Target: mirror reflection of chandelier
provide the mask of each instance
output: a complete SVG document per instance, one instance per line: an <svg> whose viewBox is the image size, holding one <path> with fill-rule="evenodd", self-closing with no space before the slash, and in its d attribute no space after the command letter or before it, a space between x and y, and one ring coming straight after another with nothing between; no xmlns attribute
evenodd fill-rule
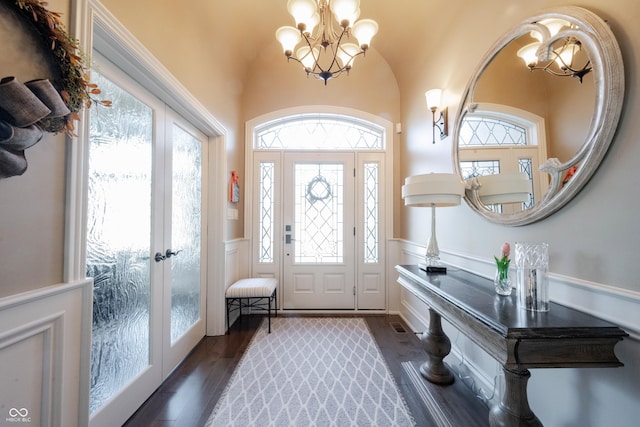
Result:
<svg viewBox="0 0 640 427"><path fill-rule="evenodd" d="M286 26L280 27L276 32L276 38L282 45L284 53L288 60L292 59L302 64L307 75L313 75L324 81L325 85L329 79L336 77L352 68L356 57L364 54L369 47L372 37L378 32L378 24L370 19L362 19L356 22L360 13L360 0L288 0L287 7L289 13L294 17L297 28ZM359 44L353 43L353 35Z"/></svg>
<svg viewBox="0 0 640 427"><path fill-rule="evenodd" d="M578 78L581 84L584 76L592 70L590 60L586 58L586 63L581 67L576 66L578 54L581 50L581 42L571 34L574 30L569 22L562 19L544 19L535 24L539 29L530 32L531 36L539 41L527 45L518 50L517 55L522 58L529 70L542 70L557 76L568 76Z"/></svg>

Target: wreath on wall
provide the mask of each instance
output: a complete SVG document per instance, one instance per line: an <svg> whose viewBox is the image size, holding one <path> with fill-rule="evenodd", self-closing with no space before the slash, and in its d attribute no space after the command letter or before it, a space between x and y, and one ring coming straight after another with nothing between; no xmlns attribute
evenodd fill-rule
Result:
<svg viewBox="0 0 640 427"><path fill-rule="evenodd" d="M94 102L108 107L112 103L107 100L98 100L93 96L102 93L97 85L89 81L87 60L81 51L78 40L69 35L60 19L61 14L46 9L47 3L39 0L14 0L13 6L17 14L29 22L41 41L44 48L49 50L60 77L60 81L57 85L61 96L71 113L60 118L42 120L40 125L43 130L53 133L65 131L74 137L74 121L80 121L79 112L83 106L90 107Z"/></svg>
<svg viewBox="0 0 640 427"><path fill-rule="evenodd" d="M47 3L39 0L14 0L4 4L35 38L40 44L45 60L51 65L52 81L45 79L38 79L23 83L13 76L3 77L0 81L0 179L23 174L27 167L24 150L35 144L42 138L43 132L55 133L64 132L71 136L75 136L75 122L80 120L79 112L84 107L89 108L94 104L110 106L111 101L96 98L101 92L97 85L89 81L87 60L81 51L78 40L69 35L60 19L61 14L47 10Z"/></svg>

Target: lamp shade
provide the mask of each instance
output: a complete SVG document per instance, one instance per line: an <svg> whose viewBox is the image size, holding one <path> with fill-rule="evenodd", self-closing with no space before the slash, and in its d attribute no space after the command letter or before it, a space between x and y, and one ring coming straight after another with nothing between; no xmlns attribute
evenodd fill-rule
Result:
<svg viewBox="0 0 640 427"><path fill-rule="evenodd" d="M354 22L352 20L356 12L359 8L360 0L332 0L330 4L331 9L338 23L341 24L344 20L348 21L348 26Z"/></svg>
<svg viewBox="0 0 640 427"><path fill-rule="evenodd" d="M313 0L289 0L287 4L287 9L289 13L293 16L295 20L297 25L302 23L306 24L307 20L310 19L317 9L317 3Z"/></svg>
<svg viewBox="0 0 640 427"><path fill-rule="evenodd" d="M425 93L426 103L429 110L436 111L439 106L441 101L442 91L441 89L431 89Z"/></svg>
<svg viewBox="0 0 640 427"><path fill-rule="evenodd" d="M302 46L297 50L296 55L298 58L307 69L312 69L314 65L315 61L318 56L318 51L316 48L310 49L309 46Z"/></svg>
<svg viewBox="0 0 640 427"><path fill-rule="evenodd" d="M442 207L459 205L462 197L465 191L465 185L459 176L455 174L439 173L432 173L412 176L405 178L405 184L402 188L402 196L406 206L435 206Z"/></svg>
<svg viewBox="0 0 640 427"><path fill-rule="evenodd" d="M339 47L337 55L341 62L343 67L352 67L355 60L354 56L360 52L360 48L356 44L352 43L345 43Z"/></svg>
<svg viewBox="0 0 640 427"><path fill-rule="evenodd" d="M517 54L525 63L527 67L531 67L535 66L538 61L537 51L540 45L539 41L534 43L528 44L518 50Z"/></svg>
<svg viewBox="0 0 640 427"><path fill-rule="evenodd" d="M523 203L529 200L530 194L532 191L532 183L528 176L525 172L519 172L515 173L503 173L476 177L480 185L478 192L481 202L487 205L514 203Z"/></svg>
<svg viewBox="0 0 640 427"><path fill-rule="evenodd" d="M365 51L370 46L371 40L378 30L378 24L374 21L370 19L362 19L353 24L352 31L353 35L355 36L359 43L361 48Z"/></svg>
<svg viewBox="0 0 640 427"><path fill-rule="evenodd" d="M300 33L297 29L290 26L284 26L279 28L276 32L276 39L281 43L284 53L290 55L292 54L295 47L301 39Z"/></svg>

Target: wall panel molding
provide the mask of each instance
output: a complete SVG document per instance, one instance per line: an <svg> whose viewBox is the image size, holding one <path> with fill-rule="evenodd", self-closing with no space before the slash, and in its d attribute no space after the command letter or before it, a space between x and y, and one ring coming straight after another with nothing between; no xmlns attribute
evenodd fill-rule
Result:
<svg viewBox="0 0 640 427"><path fill-rule="evenodd" d="M6 413L0 413L0 419L19 418L20 423L29 422L33 425L64 426L83 426L88 424L89 365L90 361L91 311L85 308L91 307L92 291L92 279L51 286L0 299L0 383L4 384L0 390L0 400L6 407Z"/></svg>

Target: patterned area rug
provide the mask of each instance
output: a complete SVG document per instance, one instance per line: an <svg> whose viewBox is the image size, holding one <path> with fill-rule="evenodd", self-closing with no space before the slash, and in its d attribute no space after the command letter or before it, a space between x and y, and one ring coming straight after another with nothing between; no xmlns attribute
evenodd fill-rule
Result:
<svg viewBox="0 0 640 427"><path fill-rule="evenodd" d="M360 318L280 318L272 318L272 333L268 335L266 321L262 323L232 377L230 382L205 426L414 426L414 421L364 320Z"/></svg>

